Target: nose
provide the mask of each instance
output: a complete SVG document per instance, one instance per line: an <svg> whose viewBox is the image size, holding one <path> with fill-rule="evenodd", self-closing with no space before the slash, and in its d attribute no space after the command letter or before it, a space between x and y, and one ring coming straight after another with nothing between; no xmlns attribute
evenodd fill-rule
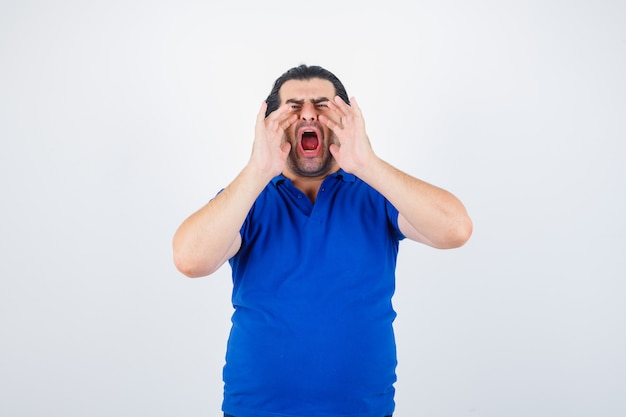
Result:
<svg viewBox="0 0 626 417"><path fill-rule="evenodd" d="M300 116L301 119L305 121L316 121L317 119L318 113L317 115L317 110L314 104L310 102L305 102L302 106Z"/></svg>

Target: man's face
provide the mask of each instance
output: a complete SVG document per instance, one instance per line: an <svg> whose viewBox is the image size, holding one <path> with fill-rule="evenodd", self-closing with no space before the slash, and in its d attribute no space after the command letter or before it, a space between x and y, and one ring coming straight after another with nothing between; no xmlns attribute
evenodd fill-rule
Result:
<svg viewBox="0 0 626 417"><path fill-rule="evenodd" d="M296 176L313 177L323 177L335 171L339 168L329 150L329 146L335 139L333 132L319 122L319 115L324 114L335 121L337 117L328 109L328 102L334 99L336 94L333 84L328 80L317 78L307 80L289 80L282 85L279 91L281 105L287 103L291 105L292 111L298 115L298 120L286 130L286 138L291 144L291 150L287 163L288 170Z"/></svg>

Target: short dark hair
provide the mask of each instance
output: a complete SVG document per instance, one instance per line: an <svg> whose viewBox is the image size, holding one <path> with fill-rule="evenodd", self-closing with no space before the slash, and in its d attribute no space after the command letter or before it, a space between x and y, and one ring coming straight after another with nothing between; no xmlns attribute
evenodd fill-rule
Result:
<svg viewBox="0 0 626 417"><path fill-rule="evenodd" d="M331 72L319 66L309 66L302 64L302 65L289 69L276 80L272 89L266 100L267 106L265 117L266 117L280 106L279 90L286 81L293 80L308 80L316 78L327 80L331 82L335 89L335 94L339 96L343 101L349 104L349 99L346 91L340 80Z"/></svg>

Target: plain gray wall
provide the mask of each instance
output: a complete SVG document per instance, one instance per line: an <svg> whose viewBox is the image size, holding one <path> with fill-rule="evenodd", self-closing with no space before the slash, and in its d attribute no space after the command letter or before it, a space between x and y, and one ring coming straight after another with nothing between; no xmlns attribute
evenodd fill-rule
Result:
<svg viewBox="0 0 626 417"><path fill-rule="evenodd" d="M177 226L231 180L249 158L256 112L277 76L298 63L320 64L335 72L362 106L372 144L381 157L415 176L452 191L464 201L475 223L474 236L464 248L441 252L409 241L401 243L396 303L398 355L397 417L626 416L625 258L626 164L626 3L622 1L466 1L300 2L137 1L0 1L0 6L0 416L218 416L221 399L221 372L230 314L230 269L226 266L209 278L189 280L176 271L171 260L171 238Z"/></svg>

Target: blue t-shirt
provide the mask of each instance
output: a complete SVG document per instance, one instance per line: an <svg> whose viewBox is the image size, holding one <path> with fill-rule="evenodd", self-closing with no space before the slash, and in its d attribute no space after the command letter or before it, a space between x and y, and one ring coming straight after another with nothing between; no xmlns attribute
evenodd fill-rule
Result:
<svg viewBox="0 0 626 417"><path fill-rule="evenodd" d="M381 417L393 413L396 352L392 323L396 315L391 302L395 287L395 269L399 241L404 238L398 228L398 212L383 196L357 177L341 170L324 179L314 204L283 175L275 177L258 197L241 229L242 244L240 250L230 261L233 274L233 316L223 376L225 384L223 411L238 417Z"/></svg>

